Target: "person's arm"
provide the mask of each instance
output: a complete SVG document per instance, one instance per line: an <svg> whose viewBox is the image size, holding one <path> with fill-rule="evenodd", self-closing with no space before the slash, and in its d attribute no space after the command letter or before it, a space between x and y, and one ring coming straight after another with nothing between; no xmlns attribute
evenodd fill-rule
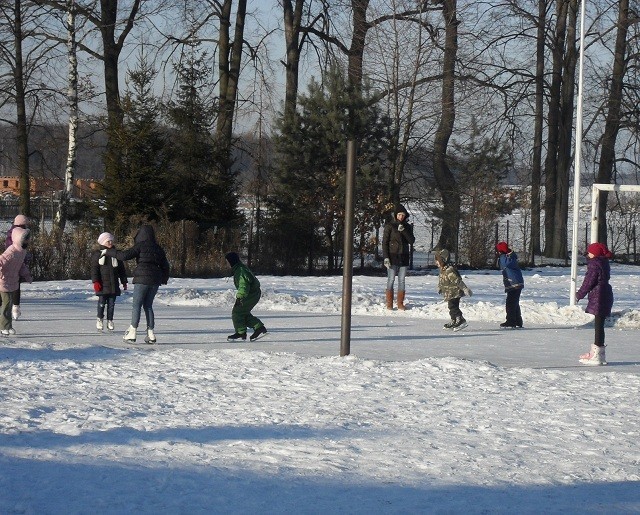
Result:
<svg viewBox="0 0 640 515"><path fill-rule="evenodd" d="M124 261L118 260L117 273L119 279L124 288L128 281L127 273L126 272L126 268L123 262Z"/></svg>
<svg viewBox="0 0 640 515"><path fill-rule="evenodd" d="M390 235L392 228L391 224L386 224L383 231L383 242L382 246L383 254L383 258L388 259L390 256L389 249L389 245Z"/></svg>
<svg viewBox="0 0 640 515"><path fill-rule="evenodd" d="M404 229L401 233L403 238L410 244L414 244L415 242L415 237L413 231L413 224L404 223Z"/></svg>
<svg viewBox="0 0 640 515"><path fill-rule="evenodd" d="M580 300L586 296L596 285L598 281L598 274L596 268L588 265L587 271L582 284L580 288L576 294L576 300Z"/></svg>
<svg viewBox="0 0 640 515"><path fill-rule="evenodd" d="M135 258L139 256L140 252L139 246L135 245L128 249L121 251L114 248L106 249L105 255L109 257L114 257L121 261L127 261Z"/></svg>
<svg viewBox="0 0 640 515"><path fill-rule="evenodd" d="M26 264L23 262L19 271L19 277L28 283L32 283L33 281L30 271Z"/></svg>
<svg viewBox="0 0 640 515"><path fill-rule="evenodd" d="M162 253L162 261L161 265L162 275L163 276L162 280L162 284L167 284L170 276L170 264L163 249L161 249Z"/></svg>

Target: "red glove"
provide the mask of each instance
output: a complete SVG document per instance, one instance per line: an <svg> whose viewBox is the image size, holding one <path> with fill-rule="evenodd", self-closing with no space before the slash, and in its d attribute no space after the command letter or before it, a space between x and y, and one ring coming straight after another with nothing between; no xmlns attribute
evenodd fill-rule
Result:
<svg viewBox="0 0 640 515"><path fill-rule="evenodd" d="M102 283L99 281L94 281L93 284L94 291L97 293L101 291L102 289Z"/></svg>
<svg viewBox="0 0 640 515"><path fill-rule="evenodd" d="M127 283L124 283L122 286L125 291L127 290Z"/></svg>

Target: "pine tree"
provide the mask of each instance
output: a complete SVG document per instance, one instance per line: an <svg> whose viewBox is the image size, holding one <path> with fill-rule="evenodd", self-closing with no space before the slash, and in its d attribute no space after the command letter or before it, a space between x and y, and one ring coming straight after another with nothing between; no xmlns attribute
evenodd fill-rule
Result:
<svg viewBox="0 0 640 515"><path fill-rule="evenodd" d="M203 52L199 53L195 50L182 61L174 65L177 76L178 89L175 100L169 103L167 111L172 128L172 141L173 151L172 166L173 174L171 183L172 203L169 215L173 219L185 219L207 223L231 220L236 217L235 204L235 184L227 178L221 179L216 165L220 160L211 134L215 120L215 106L200 93L209 89L210 73L206 66L209 57Z"/></svg>
<svg viewBox="0 0 640 515"><path fill-rule="evenodd" d="M344 212L344 181L346 165L346 137L349 125L349 106L353 99L348 93L345 77L338 68L333 68L326 74L324 85L312 80L305 95L301 95L298 103L299 111L293 116L282 117L276 140L276 156L274 193L270 200L274 213L270 221L270 232L266 240L274 246L273 251L267 253L278 257L282 266L291 271L305 268L310 273L314 271L318 258L325 258L330 272L339 265ZM362 131L356 138L361 142L357 161L358 226L373 229L371 209L377 209L377 200L385 190L380 168L388 149L383 123L376 109L357 99L361 106L357 125Z"/></svg>
<svg viewBox="0 0 640 515"><path fill-rule="evenodd" d="M123 126L115 135L121 150L122 160L114 180L105 183L106 205L116 223L116 230L127 230L130 217L135 216L146 219L160 219L167 210L167 181L169 175L167 145L158 121L161 113L161 106L153 94L152 87L155 71L142 55L138 60L137 67L129 72L127 78L127 90L122 103L124 118Z"/></svg>

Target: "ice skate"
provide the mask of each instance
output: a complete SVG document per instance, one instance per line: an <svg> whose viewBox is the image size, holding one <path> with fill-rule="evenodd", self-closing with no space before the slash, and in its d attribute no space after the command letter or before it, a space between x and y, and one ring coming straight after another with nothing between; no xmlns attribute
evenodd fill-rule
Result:
<svg viewBox="0 0 640 515"><path fill-rule="evenodd" d="M449 322L444 324L443 327L445 329L449 329L449 330L454 328L456 322L455 319L453 319Z"/></svg>
<svg viewBox="0 0 640 515"><path fill-rule="evenodd" d="M246 340L246 333L241 333L235 332L234 334L230 335L227 337L227 341L233 341L242 340Z"/></svg>
<svg viewBox="0 0 640 515"><path fill-rule="evenodd" d="M107 323L107 328L109 331L113 331L114 329L114 324L112 320L108 320Z"/></svg>
<svg viewBox="0 0 640 515"><path fill-rule="evenodd" d="M250 341L254 341L258 339L267 334L267 330L265 326L260 326L262 327L257 328L254 332L250 337Z"/></svg>
<svg viewBox="0 0 640 515"><path fill-rule="evenodd" d="M15 329L11 328L7 329L3 329L0 333L4 336L6 336L15 335L16 333Z"/></svg>
<svg viewBox="0 0 640 515"><path fill-rule="evenodd" d="M96 325L96 327L98 331L102 331L103 329L103 319L101 318L97 318Z"/></svg>
<svg viewBox="0 0 640 515"><path fill-rule="evenodd" d="M517 327L517 325L509 322L504 322L500 324L500 328L512 328L512 329Z"/></svg>
<svg viewBox="0 0 640 515"><path fill-rule="evenodd" d="M458 317L457 317L454 323L453 328L454 331L458 331L463 329L467 327L468 325L465 319L461 316L460 316Z"/></svg>
<svg viewBox="0 0 640 515"><path fill-rule="evenodd" d="M156 338L153 329L147 328L147 334L145 338L145 342L148 344L152 344L156 343Z"/></svg>
<svg viewBox="0 0 640 515"><path fill-rule="evenodd" d="M14 305L12 308L12 319L14 320L18 320L21 315L20 305Z"/></svg>
<svg viewBox="0 0 640 515"><path fill-rule="evenodd" d="M134 326L129 326L123 337L123 340L127 342L135 342L136 338L137 328L133 327Z"/></svg>
<svg viewBox="0 0 640 515"><path fill-rule="evenodd" d="M579 357L579 362L584 365L597 366L606 365L605 347L592 344L589 352L584 354Z"/></svg>

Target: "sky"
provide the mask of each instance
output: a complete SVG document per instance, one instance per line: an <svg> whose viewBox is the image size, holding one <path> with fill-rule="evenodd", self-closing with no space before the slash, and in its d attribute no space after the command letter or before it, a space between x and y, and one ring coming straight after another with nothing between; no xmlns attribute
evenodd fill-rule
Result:
<svg viewBox="0 0 640 515"><path fill-rule="evenodd" d="M260 277L264 296L254 312L267 325L268 335L257 342L230 343L225 337L233 332L230 315L235 293L231 279L172 279L161 289L155 303L157 345L124 344L121 337L130 320L131 291L117 300L114 333L95 330L96 301L89 281L37 282L23 287L22 317L14 323L17 335L0 340L0 513L67 514L102 513L634 513L640 512L639 421L640 357L638 353L640 268L614 264L612 281L616 302L606 330L608 366L579 366L578 355L588 349L594 332L591 316L568 304L568 268L540 267L526 270L522 306L525 327L517 331L497 327L504 319L504 294L499 271L463 273L474 294L461 303L469 328L455 333L441 328L449 317L433 272L412 273L407 279L407 312L384 309L384 277L355 277L350 356L340 357L341 277Z"/></svg>

